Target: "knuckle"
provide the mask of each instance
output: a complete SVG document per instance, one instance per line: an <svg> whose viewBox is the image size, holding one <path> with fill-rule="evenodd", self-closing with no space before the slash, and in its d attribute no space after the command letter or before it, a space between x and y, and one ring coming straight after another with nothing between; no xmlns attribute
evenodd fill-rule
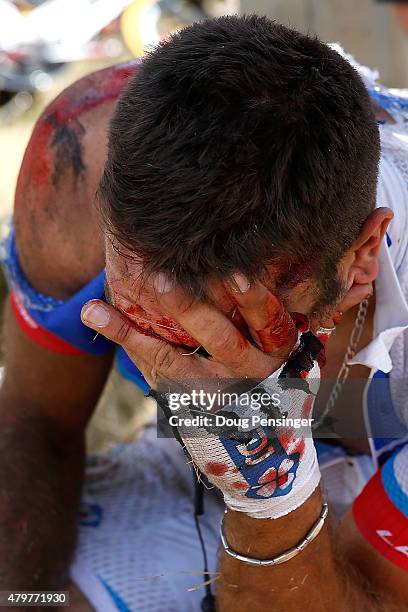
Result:
<svg viewBox="0 0 408 612"><path fill-rule="evenodd" d="M213 334L212 342L214 347L217 347L218 351L227 356L230 363L237 361L238 362L240 361L243 349L242 339L240 334L236 329L232 330L229 328L225 328Z"/></svg>
<svg viewBox="0 0 408 612"><path fill-rule="evenodd" d="M185 292L182 288L178 286L168 293L162 294L157 297L159 303L167 312L172 314L177 317L181 315L188 314L196 302L197 301L195 297Z"/></svg>
<svg viewBox="0 0 408 612"><path fill-rule="evenodd" d="M119 326L118 327L116 334L116 339L115 341L119 344L125 346L129 344L131 337L132 333L132 329L128 322L121 320L121 322Z"/></svg>
<svg viewBox="0 0 408 612"><path fill-rule="evenodd" d="M173 366L175 362L175 358L173 350L171 346L164 342L160 342L157 346L154 352L153 357L153 370L160 372L165 372L170 370Z"/></svg>
<svg viewBox="0 0 408 612"><path fill-rule="evenodd" d="M250 289L244 293L236 294L235 299L244 307L251 309L257 309L266 304L268 297L269 293L265 286L260 283L256 283L251 285Z"/></svg>
<svg viewBox="0 0 408 612"><path fill-rule="evenodd" d="M183 293L180 295L178 295L177 306L177 310L180 315L184 315L189 313L196 303L197 300L193 297L189 295Z"/></svg>

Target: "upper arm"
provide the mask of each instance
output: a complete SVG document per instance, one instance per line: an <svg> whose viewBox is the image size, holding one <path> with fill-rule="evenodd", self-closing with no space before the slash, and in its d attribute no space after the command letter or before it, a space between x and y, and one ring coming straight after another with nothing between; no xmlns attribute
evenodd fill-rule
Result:
<svg viewBox="0 0 408 612"><path fill-rule="evenodd" d="M64 90L45 110L36 123L24 156L17 183L14 212L14 222L20 261L25 274L36 290L65 300L88 282L104 265L103 239L94 202L96 190L105 160L108 125L119 94L137 67L136 63L111 67L89 75Z"/></svg>
<svg viewBox="0 0 408 612"><path fill-rule="evenodd" d="M68 299L101 271L104 265L103 237L99 226L94 203L94 195L104 162L107 126L119 92L135 68L131 66L116 67L90 75L67 89L48 107L37 122L25 154L19 176L15 199L14 220L18 256L23 272L31 286L40 293L60 299ZM8 304L4 318L5 376L1 390L2 406L13 407L12 413L1 417L18 418L20 412L29 410L48 419L62 430L83 428L101 393L112 359L110 354L98 356L86 354L68 355L54 353L33 342L22 330Z"/></svg>

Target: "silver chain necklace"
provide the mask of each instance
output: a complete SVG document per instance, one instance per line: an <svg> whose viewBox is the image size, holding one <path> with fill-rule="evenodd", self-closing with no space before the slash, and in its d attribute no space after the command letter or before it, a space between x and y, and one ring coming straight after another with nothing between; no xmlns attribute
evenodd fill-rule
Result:
<svg viewBox="0 0 408 612"><path fill-rule="evenodd" d="M329 413L334 407L343 388L345 383L349 376L351 366L349 365L349 361L354 357L357 351L358 344L360 340L368 312L369 300L365 299L360 303L353 329L351 333L348 346L340 369L324 409L317 421L314 422L312 428L314 430L321 426Z"/></svg>

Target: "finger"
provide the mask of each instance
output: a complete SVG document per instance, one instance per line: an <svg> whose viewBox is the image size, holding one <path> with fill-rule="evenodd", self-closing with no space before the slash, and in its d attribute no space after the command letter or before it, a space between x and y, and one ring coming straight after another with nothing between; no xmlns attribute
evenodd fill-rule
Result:
<svg viewBox="0 0 408 612"><path fill-rule="evenodd" d="M198 343L192 338L179 326L169 318L164 316L159 310L153 290L149 285L144 285L142 294L140 291L136 302L127 298L119 294L115 295L114 307L119 311L123 313L126 318L135 323L137 327L140 331L144 331L149 335L154 335L162 338L174 344L188 346L194 348L198 348Z"/></svg>
<svg viewBox="0 0 408 612"><path fill-rule="evenodd" d="M362 301L371 297L373 293L373 285L371 282L366 284L358 285L353 285L351 289L347 293L343 300L339 306L339 310L345 312L351 308L361 303Z"/></svg>
<svg viewBox="0 0 408 612"><path fill-rule="evenodd" d="M243 275L238 273L233 275L234 282L225 286L228 292L238 305L240 313L246 322L254 338L264 351L285 358L289 355L297 339L297 330L294 321L279 299L268 290L263 284L256 282L251 285Z"/></svg>
<svg viewBox="0 0 408 612"><path fill-rule="evenodd" d="M141 371L150 385L155 386L159 378L167 378L175 380L184 380L190 378L202 378L204 374L201 359L195 359L193 355L188 359L181 354L180 350L163 340L151 337L140 332L126 317L111 306L100 300L91 300L84 305L81 312L81 318L83 323L124 348L136 365ZM207 369L204 375L209 376Z"/></svg>
<svg viewBox="0 0 408 612"><path fill-rule="evenodd" d="M214 359L228 368L234 371L237 376L258 378L260 374L266 376L281 366L282 359L266 355L253 346L223 313L214 306L203 301L194 299L188 295L179 287L171 285L164 280L163 275L157 275L153 280L158 300L162 309L179 323L191 336L195 338Z"/></svg>
<svg viewBox="0 0 408 612"><path fill-rule="evenodd" d="M363 285L353 285L351 289L347 293L339 305L336 311L330 318L320 321L318 325L324 328L331 328L336 326L341 322L344 313L361 303L362 301L371 297L373 293L373 286L371 282Z"/></svg>

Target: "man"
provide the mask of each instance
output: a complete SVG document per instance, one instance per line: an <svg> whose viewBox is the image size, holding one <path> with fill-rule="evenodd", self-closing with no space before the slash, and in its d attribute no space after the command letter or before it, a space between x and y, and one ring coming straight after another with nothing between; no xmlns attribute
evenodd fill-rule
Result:
<svg viewBox="0 0 408 612"><path fill-rule="evenodd" d="M107 161L99 189L102 225L91 202L105 161L104 134L120 90L134 68L102 73L72 87L46 111L36 128L24 159L16 195L15 232L9 239L7 261L12 286L11 305L6 322L6 374L1 391L4 500L2 504L3 589L63 589L75 544L75 519L79 501L84 458L83 434L112 362L111 340L122 346L117 359L121 370L151 389L166 410L162 381L222 381L255 379L270 397L277 384L289 414L310 416L315 376L336 379L346 354L357 353L350 377L368 381L375 371L390 372L390 353L408 325L408 309L398 281L404 277L406 190L399 162L403 139L386 141L376 208L379 137L368 94L357 72L336 52L317 41L258 17L235 17L194 24L148 55L127 87L112 117ZM177 432L195 464L224 495L228 510L223 525L223 550L215 583L219 610L297 610L307 605L312 609L400 611L406 606L406 495L403 485L407 453L401 439L383 445L396 451L362 493L333 536L319 486L320 475L310 431L303 429L302 436L258 434L259 440L226 434L203 427L198 438L182 428ZM71 575L97 609L198 610L201 593L188 594L177 579L181 568L198 571L199 548L185 509L193 510L193 496L179 462L186 462L176 441L143 439L135 454L134 468L142 485L130 477L131 458L114 467L129 497L129 482L136 490L130 520L123 521L122 502L111 498L103 519L113 534L109 548L80 543ZM216 492L208 495L206 537L212 571L219 540L215 534L222 508ZM351 393L350 411L360 411L365 398ZM320 413L332 397L323 390L317 401ZM145 573L121 574L125 560ZM118 538L130 540L136 532L132 547L115 548ZM327 363L324 369L324 345L335 323L338 328L326 346ZM239 402L221 409L242 415ZM159 563L165 565L164 582L157 578ZM107 304L102 301L105 260ZM355 347L356 329L362 337ZM144 379L130 365L136 363Z"/></svg>

